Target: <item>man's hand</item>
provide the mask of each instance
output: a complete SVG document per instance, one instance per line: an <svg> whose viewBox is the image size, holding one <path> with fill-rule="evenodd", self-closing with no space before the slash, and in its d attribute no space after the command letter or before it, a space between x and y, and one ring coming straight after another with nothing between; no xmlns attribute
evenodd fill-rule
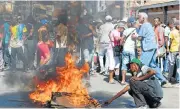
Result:
<svg viewBox="0 0 180 109"><path fill-rule="evenodd" d="M109 105L112 101L113 100L108 100L104 102L104 104L105 106Z"/></svg>
<svg viewBox="0 0 180 109"><path fill-rule="evenodd" d="M169 48L167 48L166 51L167 55L169 52Z"/></svg>
<svg viewBox="0 0 180 109"><path fill-rule="evenodd" d="M135 76L133 77L129 80L138 81L141 79Z"/></svg>
<svg viewBox="0 0 180 109"><path fill-rule="evenodd" d="M138 36L134 33L131 35L131 38L134 40L136 40Z"/></svg>

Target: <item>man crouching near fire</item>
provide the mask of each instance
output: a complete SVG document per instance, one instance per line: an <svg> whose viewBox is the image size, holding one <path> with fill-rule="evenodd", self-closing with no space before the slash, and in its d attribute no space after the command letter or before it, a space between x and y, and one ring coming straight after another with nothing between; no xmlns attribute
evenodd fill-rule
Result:
<svg viewBox="0 0 180 109"><path fill-rule="evenodd" d="M163 98L163 94L162 89L158 81L155 76L155 71L147 66L143 65L139 59L134 58L128 65L129 68L132 75L131 79L130 77L129 85L128 85L123 89L119 92L113 97L104 103L106 105L110 104L111 102L127 92L134 98L134 102L135 102L137 108L145 108L149 106L149 108L156 108L160 106L161 104L160 100Z"/></svg>

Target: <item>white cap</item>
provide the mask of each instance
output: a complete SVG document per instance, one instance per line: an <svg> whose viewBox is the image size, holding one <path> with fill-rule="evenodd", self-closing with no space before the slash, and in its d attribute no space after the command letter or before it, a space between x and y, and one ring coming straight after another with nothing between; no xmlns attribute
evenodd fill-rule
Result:
<svg viewBox="0 0 180 109"><path fill-rule="evenodd" d="M128 18L124 18L120 21L124 22L127 22Z"/></svg>
<svg viewBox="0 0 180 109"><path fill-rule="evenodd" d="M109 15L108 14L105 18L105 20L112 20L112 17Z"/></svg>

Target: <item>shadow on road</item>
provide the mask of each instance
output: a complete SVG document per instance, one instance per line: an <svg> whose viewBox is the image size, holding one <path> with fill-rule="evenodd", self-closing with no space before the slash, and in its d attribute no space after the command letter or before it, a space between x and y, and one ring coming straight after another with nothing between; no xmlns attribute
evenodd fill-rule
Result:
<svg viewBox="0 0 180 109"><path fill-rule="evenodd" d="M37 107L36 105L35 107L35 103L34 105L31 100L30 100L28 96L29 92L13 92L9 93L5 93L0 95L0 108L21 108L26 107L30 108Z"/></svg>

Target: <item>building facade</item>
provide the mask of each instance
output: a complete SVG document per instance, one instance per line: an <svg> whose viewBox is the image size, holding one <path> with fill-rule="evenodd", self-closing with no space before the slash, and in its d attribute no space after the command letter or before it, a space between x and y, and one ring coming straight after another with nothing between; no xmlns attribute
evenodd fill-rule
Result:
<svg viewBox="0 0 180 109"><path fill-rule="evenodd" d="M155 0L157 1L153 0L149 0L145 2L144 3L144 4L139 6L139 7L136 8L137 12L135 13L141 12L145 12L147 13L149 17L149 21L152 23L153 23L153 19L156 17L159 17L161 20L161 22L166 24L169 19L174 18L178 19L179 21L179 10L180 4L179 0L159 0L161 1Z"/></svg>

